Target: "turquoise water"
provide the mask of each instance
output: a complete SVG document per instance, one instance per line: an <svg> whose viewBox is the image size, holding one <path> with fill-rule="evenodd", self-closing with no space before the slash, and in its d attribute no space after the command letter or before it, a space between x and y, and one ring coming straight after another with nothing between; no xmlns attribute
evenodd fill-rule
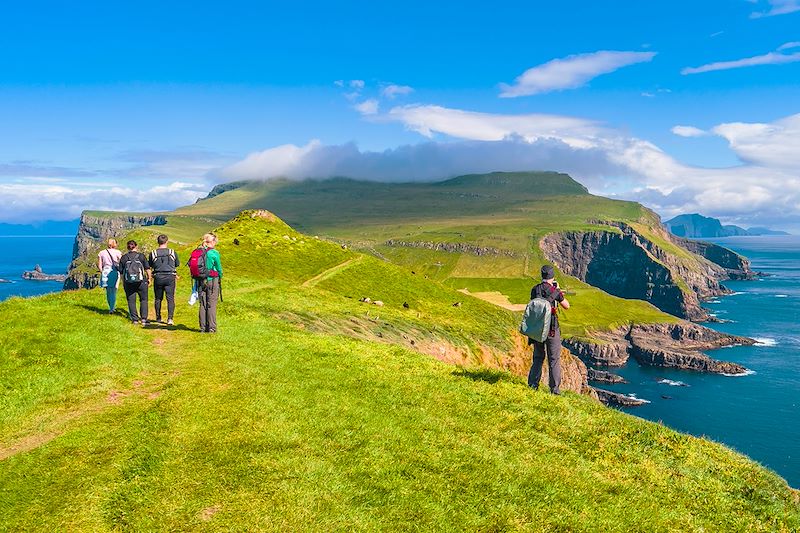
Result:
<svg viewBox="0 0 800 533"><path fill-rule="evenodd" d="M759 345L734 347L708 352L713 357L742 364L755 373L740 377L730 377L640 366L631 360L623 369L612 370L629 380L630 384L606 387L620 392L631 393L652 403L640 407L624 409L632 414L663 423L678 430L713 439L744 453L779 473L794 487L800 487L800 325L800 236L770 236L766 237L732 237L715 241L750 258L754 269L774 274L759 281L724 283L736 293L704 304L719 318L730 322L706 325L717 330L758 339Z"/></svg>
<svg viewBox="0 0 800 533"><path fill-rule="evenodd" d="M65 274L71 258L74 235L64 236L0 236L0 279L9 280L13 283L0 283L0 302L12 296L32 296L44 294L61 290L63 283L48 281L35 281L23 280L21 276L23 271L32 270L37 263L41 265L44 272L50 274Z"/></svg>

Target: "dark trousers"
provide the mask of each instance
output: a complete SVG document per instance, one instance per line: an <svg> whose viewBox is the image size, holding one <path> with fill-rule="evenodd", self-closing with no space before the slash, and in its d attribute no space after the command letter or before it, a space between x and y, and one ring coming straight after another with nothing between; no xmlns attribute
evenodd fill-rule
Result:
<svg viewBox="0 0 800 533"><path fill-rule="evenodd" d="M200 282L199 293L199 323L201 332L216 332L217 328L216 312L217 304L220 292L219 278L213 278L204 283Z"/></svg>
<svg viewBox="0 0 800 533"><path fill-rule="evenodd" d="M546 355L549 365L549 387L551 392L556 394L560 393L561 375L561 363L560 359L561 351L561 346L560 331L556 330L555 335L547 338L544 342L532 341L533 345L533 356L532 365L528 377L528 383L530 387L537 389L541 379L544 360Z"/></svg>
<svg viewBox="0 0 800 533"><path fill-rule="evenodd" d="M124 283L124 289L127 300L129 315L132 321L147 320L148 316L148 295L149 285L147 281L143 281L139 283ZM141 311L137 314L136 303L137 294L140 301L139 309Z"/></svg>
<svg viewBox="0 0 800 533"><path fill-rule="evenodd" d="M161 320L161 304L166 294L168 317L170 321L174 316L175 304L176 278L173 274L164 275L155 274L154 279L154 303L156 320Z"/></svg>

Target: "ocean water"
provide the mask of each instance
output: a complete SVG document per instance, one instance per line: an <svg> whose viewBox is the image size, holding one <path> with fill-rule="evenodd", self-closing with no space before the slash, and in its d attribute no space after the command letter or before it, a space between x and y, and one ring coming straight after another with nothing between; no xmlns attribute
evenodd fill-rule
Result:
<svg viewBox="0 0 800 533"><path fill-rule="evenodd" d="M24 270L32 270L36 264L40 265L45 273L52 274L62 274L66 273L72 254L74 235L36 236L6 236L0 235L0 279L8 280L12 283L0 283L0 301L13 296L34 296L59 291L64 286L62 282L23 280L21 276Z"/></svg>
<svg viewBox="0 0 800 533"><path fill-rule="evenodd" d="M730 322L705 324L712 329L758 339L758 345L733 347L707 352L714 358L740 363L753 372L749 375L733 377L639 366L633 359L622 369L610 369L629 380L629 384L602 386L619 392L631 393L651 403L624 411L650 420L659 421L675 429L721 442L749 456L779 473L795 488L800 486L800 236L765 236L761 237L731 237L715 241L750 258L754 269L773 274L758 281L725 283L735 294L707 302L705 306L719 318Z"/></svg>

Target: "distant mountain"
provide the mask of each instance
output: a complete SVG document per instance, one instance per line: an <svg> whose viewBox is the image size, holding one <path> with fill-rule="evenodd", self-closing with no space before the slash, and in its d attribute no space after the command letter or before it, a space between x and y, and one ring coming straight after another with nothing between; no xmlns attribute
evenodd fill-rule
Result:
<svg viewBox="0 0 800 533"><path fill-rule="evenodd" d="M763 227L752 227L747 229L748 234L756 236L759 235L789 235L789 233L784 231L775 230L771 230L767 228Z"/></svg>
<svg viewBox="0 0 800 533"><path fill-rule="evenodd" d="M14 224L0 223L0 236L22 236L51 235L68 235L72 236L76 233L79 223L79 219L67 221L48 221L32 224Z"/></svg>
<svg viewBox="0 0 800 533"><path fill-rule="evenodd" d="M689 238L711 238L737 236L780 235L788 235L788 233L781 231L776 231L761 227L757 227L746 229L733 225L722 225L719 220L711 217L706 217L699 214L682 214L664 222L664 224L670 232L677 236Z"/></svg>

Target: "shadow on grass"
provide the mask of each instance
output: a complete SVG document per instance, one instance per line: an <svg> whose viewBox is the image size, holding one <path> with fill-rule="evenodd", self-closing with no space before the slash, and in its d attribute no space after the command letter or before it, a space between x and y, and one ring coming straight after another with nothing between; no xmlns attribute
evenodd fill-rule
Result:
<svg viewBox="0 0 800 533"><path fill-rule="evenodd" d="M127 310L122 309L118 309L112 314L109 313L108 307L101 307L83 304L78 304L78 306L88 311L103 315L110 316L116 316L123 317L129 320L129 314Z"/></svg>
<svg viewBox="0 0 800 533"><path fill-rule="evenodd" d="M128 311L123 309L117 309L114 314L109 314L107 307L101 307L83 304L79 304L78 306L88 311L96 313L105 316L126 318L126 320L130 320L130 316ZM164 323L159 323L148 320L148 324L143 329L157 329L174 330L200 332L199 328L195 328L189 327L183 324L176 324L171 326Z"/></svg>
<svg viewBox="0 0 800 533"><path fill-rule="evenodd" d="M507 372L485 368L473 369L462 369L464 368L452 371L454 376L467 378L474 381L483 381L492 384L500 382L505 382L518 384L522 383L520 379Z"/></svg>

